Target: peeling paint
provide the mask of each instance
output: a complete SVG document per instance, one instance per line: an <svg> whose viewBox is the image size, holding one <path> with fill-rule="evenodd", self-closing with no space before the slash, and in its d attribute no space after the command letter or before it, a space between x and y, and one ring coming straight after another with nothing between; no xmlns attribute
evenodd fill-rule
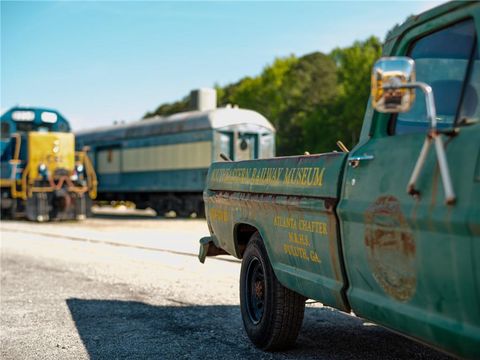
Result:
<svg viewBox="0 0 480 360"><path fill-rule="evenodd" d="M400 301L407 301L414 295L416 288L415 257L416 253L416 246L415 241L406 219L401 210L399 201L394 196L381 196L365 211L365 242L368 262L370 266L374 277L377 282L388 295Z"/></svg>

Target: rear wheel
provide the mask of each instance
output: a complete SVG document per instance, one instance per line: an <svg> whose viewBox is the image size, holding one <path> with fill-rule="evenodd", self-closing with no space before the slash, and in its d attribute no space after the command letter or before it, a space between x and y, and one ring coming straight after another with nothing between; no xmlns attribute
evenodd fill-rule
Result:
<svg viewBox="0 0 480 360"><path fill-rule="evenodd" d="M303 322L305 303L305 297L283 286L277 279L272 268L261 237L257 231L250 239L242 260L240 283L240 301L242 318L246 332L250 339L258 348L269 351L282 350L292 346L295 342Z"/></svg>

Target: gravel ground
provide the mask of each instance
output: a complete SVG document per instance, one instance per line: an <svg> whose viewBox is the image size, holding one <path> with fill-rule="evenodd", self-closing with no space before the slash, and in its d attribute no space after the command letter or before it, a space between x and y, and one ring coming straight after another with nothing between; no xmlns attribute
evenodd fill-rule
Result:
<svg viewBox="0 0 480 360"><path fill-rule="evenodd" d="M238 279L240 264L228 257L208 258L204 266L197 261L198 239L208 233L204 220L161 219L129 213L122 217L105 215L82 222L38 224L12 221L1 221L1 335L1 359L8 359L311 359L448 359L444 355L365 321L317 304L307 306L304 324L295 348L285 353L264 353L252 347L243 330L238 303Z"/></svg>

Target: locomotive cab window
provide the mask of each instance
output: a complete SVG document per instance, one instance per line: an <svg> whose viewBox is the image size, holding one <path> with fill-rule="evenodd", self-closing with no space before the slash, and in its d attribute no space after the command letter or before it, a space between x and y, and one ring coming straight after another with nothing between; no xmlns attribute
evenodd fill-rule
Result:
<svg viewBox="0 0 480 360"><path fill-rule="evenodd" d="M10 136L10 124L6 122L2 122L1 125L1 139L8 139Z"/></svg>
<svg viewBox="0 0 480 360"><path fill-rule="evenodd" d="M68 132L70 131L69 126L68 124L62 121L57 124L58 131L61 132Z"/></svg>
<svg viewBox="0 0 480 360"><path fill-rule="evenodd" d="M36 126L32 123L26 122L16 122L16 125L17 131L22 132L29 132L34 131L36 130Z"/></svg>
<svg viewBox="0 0 480 360"><path fill-rule="evenodd" d="M31 122L16 122L16 125L17 131L22 132L30 132L35 131L44 132L48 132L52 131L52 124L39 124L41 125Z"/></svg>
<svg viewBox="0 0 480 360"><path fill-rule="evenodd" d="M426 83L432 87L437 111L438 128L450 128L455 122L461 110L470 113L475 113L478 101L478 80L468 81L472 79L472 69L478 66L478 53L476 47L476 40L475 28L473 20L466 20L423 37L413 43L407 55L415 60L417 80ZM424 94L417 90L415 103L409 112L397 114L394 134L403 134L419 132L425 132L429 126L425 104ZM478 78L478 68L476 72ZM462 110L459 105L463 105Z"/></svg>

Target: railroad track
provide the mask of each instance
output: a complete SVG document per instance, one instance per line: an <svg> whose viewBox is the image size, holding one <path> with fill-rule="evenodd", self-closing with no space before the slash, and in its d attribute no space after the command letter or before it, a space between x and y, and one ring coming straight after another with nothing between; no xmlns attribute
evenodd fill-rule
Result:
<svg viewBox="0 0 480 360"><path fill-rule="evenodd" d="M35 231L23 229L14 229L2 227L0 231L4 232L21 233L37 235L46 237L62 239L71 241L84 242L88 243L108 245L118 247L131 248L157 252L166 253L183 256L193 257L197 258L198 254L175 250L162 248L151 247L147 246L123 243L105 240L101 240L97 239L82 237L63 235L41 231ZM241 261L237 259L231 259L223 257L212 257L209 259L234 263L240 263Z"/></svg>

